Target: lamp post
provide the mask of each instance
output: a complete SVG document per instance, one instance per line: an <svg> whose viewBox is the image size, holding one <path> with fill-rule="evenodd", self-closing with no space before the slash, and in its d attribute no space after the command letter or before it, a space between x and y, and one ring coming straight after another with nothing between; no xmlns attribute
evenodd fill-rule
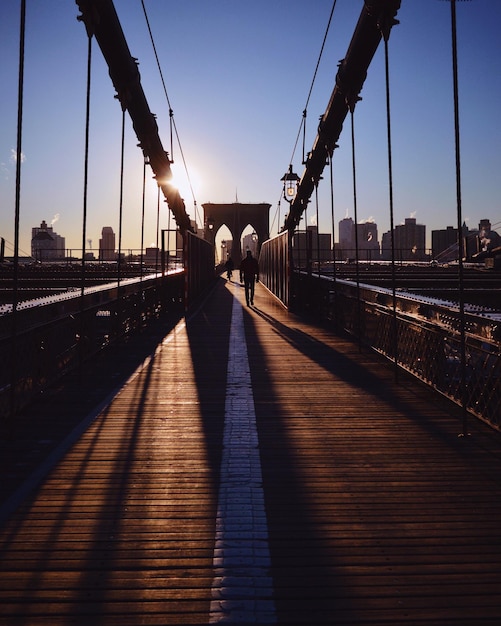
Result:
<svg viewBox="0 0 501 626"><path fill-rule="evenodd" d="M283 182L283 195L285 200L290 204L293 202L296 196L299 182L300 180L299 176L292 170L292 164L290 164L289 169L280 180Z"/></svg>
<svg viewBox="0 0 501 626"><path fill-rule="evenodd" d="M289 169L280 180L283 182L283 197L290 205L294 200L296 196L300 179L298 175L294 171L293 173L292 164L290 164ZM278 228L280 232L280 212L278 215ZM280 210L280 202L279 204L279 212Z"/></svg>
<svg viewBox="0 0 501 626"><path fill-rule="evenodd" d="M215 220L212 216L208 216L206 220L204 232L204 238L211 243L214 244L214 234Z"/></svg>
<svg viewBox="0 0 501 626"><path fill-rule="evenodd" d="M300 177L292 170L292 164L290 164L288 170L281 179L283 183L283 198L291 205L296 198ZM288 248L289 268L292 268L294 264L292 253L292 237L289 235L287 244ZM280 233L280 213L278 216L278 228ZM286 290L289 291L289 285ZM280 209L280 202L279 207Z"/></svg>

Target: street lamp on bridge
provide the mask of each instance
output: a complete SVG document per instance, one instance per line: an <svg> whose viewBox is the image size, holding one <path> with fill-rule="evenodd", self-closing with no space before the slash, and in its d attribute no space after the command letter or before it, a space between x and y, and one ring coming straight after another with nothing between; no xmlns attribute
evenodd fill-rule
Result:
<svg viewBox="0 0 501 626"><path fill-rule="evenodd" d="M293 172L292 167L290 163L288 172L280 179L283 181L283 194L285 199L289 204L293 202L295 198L297 192L298 184L300 180L299 176Z"/></svg>
<svg viewBox="0 0 501 626"><path fill-rule="evenodd" d="M298 175L294 171L293 173L292 164L290 164L289 169L280 180L283 182L283 196L286 201L291 205L296 196L300 179ZM278 215L278 223L280 226L280 215Z"/></svg>

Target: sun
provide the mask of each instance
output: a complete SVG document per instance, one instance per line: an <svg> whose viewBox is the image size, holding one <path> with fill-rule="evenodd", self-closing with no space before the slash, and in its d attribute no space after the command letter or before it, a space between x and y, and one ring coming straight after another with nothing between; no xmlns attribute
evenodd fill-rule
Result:
<svg viewBox="0 0 501 626"><path fill-rule="evenodd" d="M185 204L190 205L196 199L198 203L198 197L202 184L202 178L197 169L190 166L185 169L184 165L181 163L173 163L171 166L173 176L170 183L177 188L181 197L185 202Z"/></svg>

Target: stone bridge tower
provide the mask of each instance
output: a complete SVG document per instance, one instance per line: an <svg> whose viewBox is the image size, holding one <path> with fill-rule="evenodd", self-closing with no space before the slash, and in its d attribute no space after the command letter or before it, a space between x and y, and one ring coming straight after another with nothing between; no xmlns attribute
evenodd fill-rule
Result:
<svg viewBox="0 0 501 626"><path fill-rule="evenodd" d="M214 245L217 233L224 224L230 231L232 236L232 243L231 256L238 269L242 258L241 245L241 239L243 231L249 225L253 228L258 237L258 250L263 241L269 239L269 212L271 205L267 203L247 204L237 202L226 204L206 203L202 204L204 211L204 238Z"/></svg>

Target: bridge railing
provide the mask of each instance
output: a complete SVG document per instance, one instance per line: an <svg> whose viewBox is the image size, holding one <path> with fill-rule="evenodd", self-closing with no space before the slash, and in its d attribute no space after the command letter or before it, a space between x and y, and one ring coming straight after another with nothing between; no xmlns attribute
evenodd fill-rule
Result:
<svg viewBox="0 0 501 626"><path fill-rule="evenodd" d="M166 314L181 316L208 289L215 279L214 246L187 231L184 241L183 257L178 260L178 268L169 270L171 263L165 262L165 255L162 251L162 272L131 278L122 270L122 279L118 280L117 275L104 284L85 287L83 291L76 287L58 294L18 303L14 314L11 305L0 305L0 420L13 415L29 403L35 395L66 373L76 368L108 345L141 329L151 320Z"/></svg>
<svg viewBox="0 0 501 626"><path fill-rule="evenodd" d="M184 311L185 289L185 271L179 270L162 276L158 274L92 287L86 287L83 294L76 291L19 304L14 317L12 312L5 312L0 318L0 418L4 420L16 413L29 403L35 395L112 343L138 331L151 320L167 314L181 316Z"/></svg>
<svg viewBox="0 0 501 626"><path fill-rule="evenodd" d="M184 251L186 278L186 301L188 307L212 285L216 277L215 264L215 248L212 244L190 232L186 232L184 240Z"/></svg>
<svg viewBox="0 0 501 626"><path fill-rule="evenodd" d="M501 430L501 314L468 305L464 314L466 363L463 369L461 326L461 316L456 304L416 295L396 293L389 289L338 279L310 271L288 271L289 264L279 262L290 252L288 232L263 243L260 258L262 283L288 307L294 310L312 313L332 323L334 327L348 332L358 341L392 360L400 367L406 370L496 429Z"/></svg>
<svg viewBox="0 0 501 626"><path fill-rule="evenodd" d="M288 230L266 241L262 245L259 258L260 276L260 280L268 289L272 293L288 307L290 292L290 275L284 268L290 267L290 236Z"/></svg>
<svg viewBox="0 0 501 626"><path fill-rule="evenodd" d="M397 294L394 299L392 290L301 272L292 274L290 306L295 309L313 312L330 321L336 328L345 330L362 343L394 361L403 368L496 429L501 430L501 314L466 305L465 319L466 335L466 365L464 375L462 363L461 318L457 305L421 296Z"/></svg>

